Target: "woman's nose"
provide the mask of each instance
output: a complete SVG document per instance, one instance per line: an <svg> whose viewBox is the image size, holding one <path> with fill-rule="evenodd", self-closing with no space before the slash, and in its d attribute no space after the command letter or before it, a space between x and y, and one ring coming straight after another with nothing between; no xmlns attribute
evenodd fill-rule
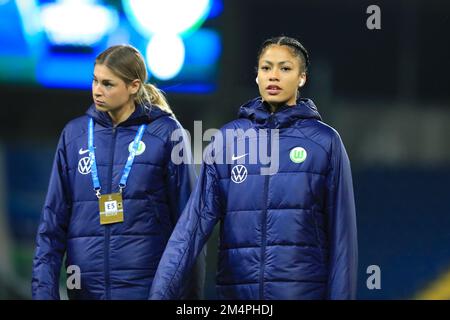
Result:
<svg viewBox="0 0 450 320"><path fill-rule="evenodd" d="M269 78L271 81L278 80L279 80L279 72L278 70L274 68L273 70L272 68L271 74L270 72Z"/></svg>
<svg viewBox="0 0 450 320"><path fill-rule="evenodd" d="M92 86L92 89L94 96L101 96L102 94L99 84L95 84L95 82Z"/></svg>

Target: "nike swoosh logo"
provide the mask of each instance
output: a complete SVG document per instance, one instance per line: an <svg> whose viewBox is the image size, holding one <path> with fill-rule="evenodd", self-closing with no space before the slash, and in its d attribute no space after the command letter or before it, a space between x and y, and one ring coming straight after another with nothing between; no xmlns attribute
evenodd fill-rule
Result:
<svg viewBox="0 0 450 320"><path fill-rule="evenodd" d="M234 156L233 154L232 159L232 161L234 161L244 157L249 154L247 152L246 154L239 156Z"/></svg>
<svg viewBox="0 0 450 320"><path fill-rule="evenodd" d="M84 150L82 149L84 148L80 148L79 153L81 155L89 152L89 150L88 149Z"/></svg>

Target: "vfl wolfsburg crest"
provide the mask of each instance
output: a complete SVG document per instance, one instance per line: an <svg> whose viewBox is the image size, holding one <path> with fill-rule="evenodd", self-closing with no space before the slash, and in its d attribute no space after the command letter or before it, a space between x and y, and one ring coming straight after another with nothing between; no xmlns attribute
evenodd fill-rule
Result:
<svg viewBox="0 0 450 320"><path fill-rule="evenodd" d="M305 161L307 157L307 153L305 149L301 147L294 147L290 152L290 158L292 162L297 163L301 163Z"/></svg>
<svg viewBox="0 0 450 320"><path fill-rule="evenodd" d="M145 151L146 147L145 143L142 141L140 141L139 144L136 154L136 156L140 155ZM134 141L132 141L129 145L128 149L130 153L131 153Z"/></svg>

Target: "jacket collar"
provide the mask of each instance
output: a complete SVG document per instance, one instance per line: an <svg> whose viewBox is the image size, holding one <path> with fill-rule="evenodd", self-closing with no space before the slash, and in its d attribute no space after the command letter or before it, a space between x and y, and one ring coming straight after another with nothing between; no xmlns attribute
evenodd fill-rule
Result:
<svg viewBox="0 0 450 320"><path fill-rule="evenodd" d="M245 118L249 119L256 124L257 127L280 128L288 127L290 126L300 119L314 119L321 120L321 117L314 103L311 99L302 98L298 99L296 105L292 106L285 105L281 107L275 112L271 114L269 105L260 97L251 100L239 108L239 118Z"/></svg>
<svg viewBox="0 0 450 320"><path fill-rule="evenodd" d="M147 124L156 119L165 116L170 116L170 114L166 112L155 106L149 105L137 105L134 112L130 116L127 120L119 124L119 126L128 126L139 125L147 123ZM93 118L95 122L105 127L113 127L113 123L111 118L107 112L98 111L93 103L86 112L87 115Z"/></svg>

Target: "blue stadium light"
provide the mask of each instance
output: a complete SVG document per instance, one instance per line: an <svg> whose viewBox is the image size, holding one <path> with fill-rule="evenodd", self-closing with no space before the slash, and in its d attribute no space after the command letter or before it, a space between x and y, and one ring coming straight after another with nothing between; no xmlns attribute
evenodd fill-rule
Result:
<svg viewBox="0 0 450 320"><path fill-rule="evenodd" d="M190 37L186 41L186 50L188 53L189 57L187 57L186 62L190 64L205 65L211 65L217 62L218 59L222 50L221 41L219 34L215 31L210 29L205 29L200 29Z"/></svg>
<svg viewBox="0 0 450 320"><path fill-rule="evenodd" d="M116 27L118 22L117 13L113 10L101 5L97 5L95 0L60 0L55 3L44 4L41 8L41 17L42 23L50 41L55 45L91 46L99 42L105 35Z"/></svg>
<svg viewBox="0 0 450 320"><path fill-rule="evenodd" d="M33 37L39 34L42 30L42 25L40 19L40 10L39 6L35 0L16 0L15 2L17 9L20 14L23 29L24 33L27 37Z"/></svg>
<svg viewBox="0 0 450 320"><path fill-rule="evenodd" d="M181 38L175 34L168 34L158 33L151 38L146 51L146 55L147 63L152 75L161 80L165 80L173 78L178 74L183 66L185 58L185 47Z"/></svg>
<svg viewBox="0 0 450 320"><path fill-rule="evenodd" d="M121 3L125 14L120 14L110 0L0 0L0 83L38 85L49 88L90 89L93 64L96 55L111 45L129 43L139 49L143 54L148 66L149 75L155 79L159 86L173 92L207 93L216 90L215 80L217 76L218 63L222 49L220 32L202 27L205 20L217 17L223 11L223 0L122 0L115 4Z"/></svg>
<svg viewBox="0 0 450 320"><path fill-rule="evenodd" d="M95 58L95 54L86 55L66 54L53 54L48 57L44 57L36 67L36 75L38 82L45 87L52 88L91 89L91 81L93 69L93 62Z"/></svg>
<svg viewBox="0 0 450 320"><path fill-rule="evenodd" d="M213 0L212 2L210 11L208 16L207 19L213 19L221 15L223 11L224 7L223 0Z"/></svg>
<svg viewBox="0 0 450 320"><path fill-rule="evenodd" d="M193 32L201 26L209 14L211 4L211 0L122 0L124 10L133 27L141 33L145 37L149 38L154 34L158 33L173 34L184 34Z"/></svg>

